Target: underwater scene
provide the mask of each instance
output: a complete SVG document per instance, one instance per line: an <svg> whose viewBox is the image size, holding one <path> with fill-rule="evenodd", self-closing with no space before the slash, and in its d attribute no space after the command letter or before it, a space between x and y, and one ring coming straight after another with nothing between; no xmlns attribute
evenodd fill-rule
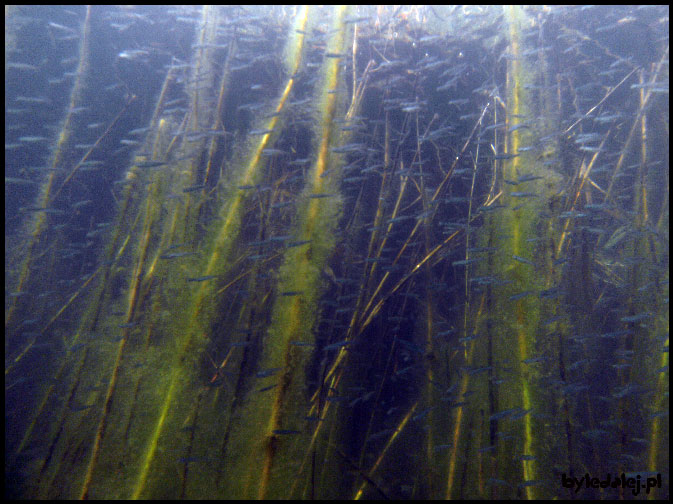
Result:
<svg viewBox="0 0 673 504"><path fill-rule="evenodd" d="M5 498L69 499L669 499L669 6L263 6L105 6L5 6Z"/></svg>

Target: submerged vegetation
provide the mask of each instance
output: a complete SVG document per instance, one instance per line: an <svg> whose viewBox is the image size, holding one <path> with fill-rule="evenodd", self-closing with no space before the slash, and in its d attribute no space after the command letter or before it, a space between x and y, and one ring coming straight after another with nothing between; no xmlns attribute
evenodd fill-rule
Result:
<svg viewBox="0 0 673 504"><path fill-rule="evenodd" d="M274 7L271 13L231 5L164 9L102 6L6 8L6 249L5 312L6 494L26 498L478 498L633 498L635 490L619 486L568 488L570 478L638 478L655 484L646 497L668 498L668 126L668 8Z"/></svg>

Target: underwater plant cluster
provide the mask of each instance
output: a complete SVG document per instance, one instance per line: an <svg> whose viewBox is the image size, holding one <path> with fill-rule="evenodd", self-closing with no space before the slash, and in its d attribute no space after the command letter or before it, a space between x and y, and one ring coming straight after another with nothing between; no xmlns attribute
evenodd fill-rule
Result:
<svg viewBox="0 0 673 504"><path fill-rule="evenodd" d="M669 10L667 6L480 7L476 6L272 6L19 6L6 8L5 81L5 325L5 495L14 498L505 499L635 499L668 497L668 404Z"/></svg>

